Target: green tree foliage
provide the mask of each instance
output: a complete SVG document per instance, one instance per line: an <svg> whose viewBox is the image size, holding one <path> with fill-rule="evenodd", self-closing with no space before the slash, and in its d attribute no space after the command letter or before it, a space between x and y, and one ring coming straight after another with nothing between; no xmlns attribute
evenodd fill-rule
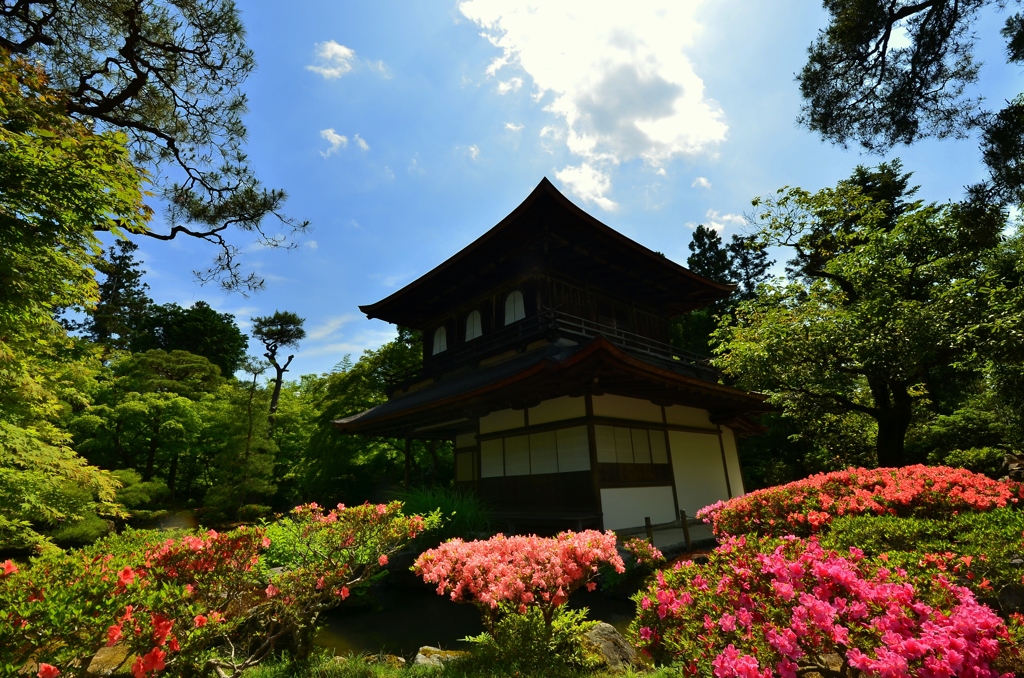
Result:
<svg viewBox="0 0 1024 678"><path fill-rule="evenodd" d="M678 347L700 355L710 355L714 347L712 336L719 320L737 302L754 296L758 284L767 280L767 270L775 263L769 260L766 249L755 241L753 236L733 235L730 243L726 244L715 230L700 224L695 230L688 246L690 253L687 259L687 268L697 274L717 282L736 285L737 289L729 298L690 312L674 321L672 327L673 341Z"/></svg>
<svg viewBox="0 0 1024 678"><path fill-rule="evenodd" d="M188 308L183 308L174 303L150 306L147 310L142 331L128 347L135 352L159 349L166 351L185 351L206 358L220 369L222 375L229 376L241 368L248 342L247 338L238 327L232 314L218 312L202 301L198 301Z"/></svg>
<svg viewBox="0 0 1024 678"><path fill-rule="evenodd" d="M269 405L269 411L272 420L278 407L283 380L283 376L294 357L293 353L289 355L282 365L277 352L283 348L296 346L306 335L303 325L304 319L291 312L275 311L274 315L253 318L253 336L262 343L265 349L264 356L275 369L274 390Z"/></svg>
<svg viewBox="0 0 1024 678"><path fill-rule="evenodd" d="M269 400L267 390L259 387L258 379L268 367L264 362L248 361L245 368L251 378L248 382L239 384L228 393L229 397L208 401L208 422L205 450L211 457L211 483L203 502L214 520L235 520L255 517L267 511L266 503L277 489L273 479L276 446L270 436L270 424L265 414Z"/></svg>
<svg viewBox="0 0 1024 678"><path fill-rule="evenodd" d="M97 510L111 512L117 483L113 477L88 464L70 449L68 436L55 423L62 414L87 400L81 388L97 365L89 351L70 338L54 316L68 306L86 306L96 301L97 289L91 270L100 248L94 230L144 230L149 211L142 205L142 176L129 160L125 136L111 132L97 134L90 123L72 120L65 114L61 97L48 86L43 70L0 52L0 253L0 401L0 542L13 546L41 543L43 532L65 522L82 520Z"/></svg>
<svg viewBox="0 0 1024 678"><path fill-rule="evenodd" d="M339 434L330 422L386 402L389 375L419 366L422 362L422 343L419 333L400 328L399 337L375 350L369 350L354 364L345 359L327 379L316 407L318 414L302 467L302 487L306 497L327 503L339 501L353 502L370 498L387 486L397 485L404 480L404 441L391 439L372 439ZM431 446L414 440L410 462L412 479L419 485L448 483L453 476L452 450L442 442Z"/></svg>
<svg viewBox="0 0 1024 678"><path fill-rule="evenodd" d="M254 236L265 246L287 245L285 233L270 231L263 221L275 216L289 232L307 227L280 214L285 192L263 188L244 154L246 98L240 87L255 66L251 50L246 46L239 12L232 0L128 1L122 3L27 0L5 5L0 12L0 48L45 65L61 95L57 102L62 113L128 134L137 166L152 168L157 193L168 204L166 233L142 227L134 231L163 241L182 235L199 238L219 246L220 254L208 271L196 273L202 280L218 279L229 288L256 289L264 283L256 275L243 273L237 260L239 251L225 235L233 227ZM103 230L109 225L98 219L93 227Z"/></svg>
<svg viewBox="0 0 1024 678"><path fill-rule="evenodd" d="M734 324L721 326L715 337L721 342L715 363L742 386L766 392L786 414L800 421L805 435L813 435L840 455L856 440L874 432L876 463L890 467L908 463L905 440L911 425L940 394L929 391L930 375L974 358L990 317L985 307L986 260L998 247L1006 216L997 209L970 203L939 206L904 200L914 194L897 162L874 170L858 169L851 179L812 194L801 189L781 189L776 196L754 201L763 221L759 237L762 245L789 247L795 252L787 280L761 286L757 298L737 305ZM874 197L889 191L890 199Z"/></svg>
<svg viewBox="0 0 1024 678"><path fill-rule="evenodd" d="M810 47L808 61L798 78L804 103L800 122L833 143L846 144L853 141L874 152L883 152L898 144L910 144L926 136L963 138L980 130L982 157L989 169L989 183L975 192L1019 203L1024 197L1024 99L1020 94L999 111L988 110L980 97L970 96L967 88L978 80L979 65L974 59L977 21L984 10L1004 9L1006 3L999 0L970 0L963 2L900 0L884 3L873 0L825 0L830 22ZM1024 17L1019 12L1008 15L1001 35L1007 42L1007 63L1024 63ZM910 44L896 47L895 35L903 30Z"/></svg>
<svg viewBox="0 0 1024 678"><path fill-rule="evenodd" d="M96 271L103 276L99 284L99 301L88 313L83 322L71 324L74 329L80 329L89 340L111 349L126 350L138 342L144 330L145 320L153 302L147 295L148 285L142 281L143 272L137 267L142 263L134 259L134 253L139 249L136 244L128 240L119 240L96 263Z"/></svg>

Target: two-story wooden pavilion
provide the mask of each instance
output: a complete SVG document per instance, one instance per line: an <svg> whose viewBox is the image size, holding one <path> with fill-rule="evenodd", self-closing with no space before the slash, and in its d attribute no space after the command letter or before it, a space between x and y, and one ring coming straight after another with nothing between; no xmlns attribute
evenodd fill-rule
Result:
<svg viewBox="0 0 1024 678"><path fill-rule="evenodd" d="M701 357L686 354L670 346L669 320L729 295L733 287L708 280L625 237L579 209L545 178L519 207L474 242L420 278L375 304L359 307L368 316L423 331L423 369L398 379L387 403L333 423L344 433L412 439L454 440L456 481L492 503L500 516L520 530L546 526L622 528L675 520L681 508L692 516L701 506L744 493L736 450L735 435L753 429L749 415L767 410L762 396L720 384L715 370Z"/></svg>

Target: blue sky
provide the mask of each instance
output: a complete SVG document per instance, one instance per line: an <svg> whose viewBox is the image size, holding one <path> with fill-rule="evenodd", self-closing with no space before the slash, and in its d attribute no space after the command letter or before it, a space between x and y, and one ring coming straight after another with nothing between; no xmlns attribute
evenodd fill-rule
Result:
<svg viewBox="0 0 1024 678"><path fill-rule="evenodd" d="M751 199L787 185L817 190L847 176L855 165L881 159L830 146L796 124L800 101L794 75L804 63L807 48L827 18L814 2L715 0L514 2L507 0L372 2L310 0L287 4L242 0L239 5L259 67L245 84L250 103L248 152L263 182L288 191L287 214L312 222L312 229L290 252L245 246L244 263L266 278L266 290L248 298L196 283L191 274L216 254L198 241L139 242L154 300L189 305L199 299L235 316L244 330L252 317L290 309L305 318L309 336L297 350L290 375L328 371L348 353L354 357L394 337L393 326L365 319L356 306L377 301L434 267L502 219L546 176L589 213L637 241L684 264L693 227L701 222L723 229L723 236L746 231L743 220ZM921 186L921 197L938 201L959 198L963 186L984 178L975 139L925 142L896 152ZM1004 18L993 11L978 24L979 55L984 62L978 92L997 105L1019 93L1019 71L1004 64L998 31Z"/></svg>

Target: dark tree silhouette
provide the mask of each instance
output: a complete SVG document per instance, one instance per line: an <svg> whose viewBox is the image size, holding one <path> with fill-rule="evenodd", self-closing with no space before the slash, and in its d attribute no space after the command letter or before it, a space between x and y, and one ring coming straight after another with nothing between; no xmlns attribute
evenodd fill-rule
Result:
<svg viewBox="0 0 1024 678"><path fill-rule="evenodd" d="M295 346L307 335L303 327L304 319L291 312L276 311L273 315L253 318L253 334L265 347L264 355L276 371L274 388L270 406L270 416L271 422L277 409L283 380L283 376L294 357L293 353L289 355L282 366L277 353L284 347Z"/></svg>

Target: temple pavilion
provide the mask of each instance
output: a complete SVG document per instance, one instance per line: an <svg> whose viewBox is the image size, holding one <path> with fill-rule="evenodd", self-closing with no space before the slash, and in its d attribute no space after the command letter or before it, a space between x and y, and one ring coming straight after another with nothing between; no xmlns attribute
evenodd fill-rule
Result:
<svg viewBox="0 0 1024 678"><path fill-rule="evenodd" d="M415 372L395 376L388 402L333 423L342 433L413 440L450 440L454 445L456 483L488 501L508 529L522 531L565 527L619 529L677 520L681 509L691 516L703 506L744 493L735 438L757 429L750 416L768 410L763 396L722 384L706 358L686 353L670 345L670 320L728 296L734 287L706 279L615 231L578 208L545 178L512 213L461 251L385 299L360 308L366 315L423 332L423 365Z"/></svg>

